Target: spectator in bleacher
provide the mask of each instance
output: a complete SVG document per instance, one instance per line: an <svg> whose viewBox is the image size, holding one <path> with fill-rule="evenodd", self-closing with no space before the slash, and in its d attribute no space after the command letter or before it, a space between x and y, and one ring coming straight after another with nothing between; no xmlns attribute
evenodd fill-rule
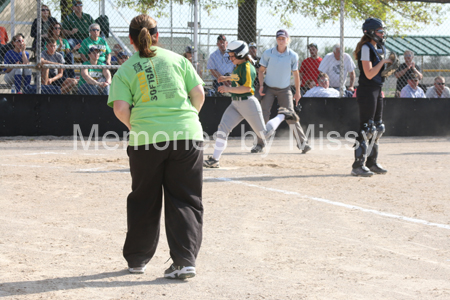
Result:
<svg viewBox="0 0 450 300"><path fill-rule="evenodd" d="M409 74L409 76L407 80L407 84L401 91L400 97L403 98L426 98L425 94L423 90L423 89L418 86L419 82L419 74L413 72Z"/></svg>
<svg viewBox="0 0 450 300"><path fill-rule="evenodd" d="M234 69L234 65L229 58L229 56L226 50L228 43L225 36L221 33L217 38L217 43L218 49L211 54L208 60L207 65L207 69L209 69L213 78L213 87L215 92L217 92L217 88L222 85L227 85L225 86L231 87L231 81L229 81L218 83L217 79L222 76L229 76Z"/></svg>
<svg viewBox="0 0 450 300"><path fill-rule="evenodd" d="M312 43L308 45L308 49L310 53L310 57L306 58L301 64L300 70L301 90L302 93L305 93L311 87L308 87L307 83L310 79L314 81L314 86L318 85L317 79L320 73L318 69L322 60L322 58L318 56L318 47L316 43Z"/></svg>
<svg viewBox="0 0 450 300"><path fill-rule="evenodd" d="M123 51L123 49L119 44L115 44L112 49L111 56L111 64L117 65L118 63L118 59L117 57L119 53Z"/></svg>
<svg viewBox="0 0 450 300"><path fill-rule="evenodd" d="M56 86L60 88L62 94L67 94L71 92L73 88L77 85L78 81L74 78L67 78L64 73L64 69L60 68L61 69L53 68L54 69L43 68L41 72L41 81L42 85L49 85ZM57 41L53 38L49 38L46 51L42 52L41 61L41 65L48 64L59 64L64 65L65 63L63 55L57 51Z"/></svg>
<svg viewBox="0 0 450 300"><path fill-rule="evenodd" d="M411 50L406 50L404 53L404 57L405 63L402 63L394 74L394 75L397 79L396 92L396 97L399 97L403 88L408 84L408 79L412 73L418 74L418 78L420 81L423 77L419 67L415 65L415 62L413 62L414 54Z"/></svg>
<svg viewBox="0 0 450 300"><path fill-rule="evenodd" d="M333 97L340 97L340 95L339 91L333 88L329 88L329 76L325 73L319 73L317 80L317 81L319 85L311 89L304 94L303 97L318 97L322 98Z"/></svg>
<svg viewBox="0 0 450 300"><path fill-rule="evenodd" d="M192 57L193 50L191 46L186 46L185 50L183 54L184 57L188 59L192 64L193 62L193 55ZM200 62L198 62L197 73L198 73L201 78L202 76L202 68L200 64Z"/></svg>
<svg viewBox="0 0 450 300"><path fill-rule="evenodd" d="M445 86L445 78L441 76L437 76L434 81L434 86L427 89L426 96L428 98L450 98L450 90L449 88Z"/></svg>
<svg viewBox="0 0 450 300"><path fill-rule="evenodd" d="M107 69L81 69L81 75L78 87L79 94L88 95L109 95L109 87L111 83L111 72ZM89 61L84 62L83 65L106 65L103 63L99 62L99 59L101 51L96 45L92 45L89 49L88 53Z"/></svg>
<svg viewBox="0 0 450 300"><path fill-rule="evenodd" d="M320 72L325 73L329 76L329 83L332 88L339 90L340 88L340 45L336 44L333 48L333 52L326 55L323 59L318 69ZM344 87L348 73L350 77L350 81L349 86L346 90L354 91L355 73L354 69L356 67L350 55L344 52L344 72L345 76Z"/></svg>
<svg viewBox="0 0 450 300"><path fill-rule="evenodd" d="M98 60L99 62L104 64L111 65L111 50L107 43L100 35L100 25L96 23L92 23L89 27L90 36L85 39L82 43L79 52L81 55L81 59L85 62L89 60L88 56L88 52L91 46L95 45L101 51L100 56Z"/></svg>
<svg viewBox="0 0 450 300"><path fill-rule="evenodd" d="M51 25L57 23L57 20L51 16L51 13L48 6L44 5L42 5L41 10L41 48L44 49L44 46L47 41L48 35L48 30ZM37 33L37 17L33 22L31 30L31 35L34 39L32 43L32 50L34 51L36 50L36 46L37 40L36 41Z"/></svg>
<svg viewBox="0 0 450 300"><path fill-rule="evenodd" d="M57 44L57 48L56 51L60 53L64 56L65 63L73 65L74 63L74 52L78 51L81 46L80 44L76 45L74 49L71 48L67 40L63 38L64 36L62 33L62 27L60 23L55 23L50 26L48 30L48 39L52 38L56 40ZM75 78L75 73L73 69L65 69L65 75L69 78Z"/></svg>
<svg viewBox="0 0 450 300"><path fill-rule="evenodd" d="M0 62L3 62L3 58L5 53L7 52L6 49L7 49L6 46L8 44L9 38L6 30L5 27L0 26Z"/></svg>
<svg viewBox="0 0 450 300"><path fill-rule="evenodd" d="M12 42L14 46L14 49L10 50L5 54L4 61L5 64L21 64L25 65L29 64L29 54L26 50L26 44L24 38L22 34L17 34L12 38ZM14 85L17 93L21 93L22 86L27 87L31 82L31 76L32 72L30 68L18 69L8 68L10 69L5 69L5 75L4 79L7 84Z"/></svg>
<svg viewBox="0 0 450 300"><path fill-rule="evenodd" d="M0 44L2 45L6 45L8 43L9 39L7 32L5 27L0 26Z"/></svg>
<svg viewBox="0 0 450 300"><path fill-rule="evenodd" d="M63 32L67 39L72 49L74 49L77 44L81 44L83 40L89 37L89 26L94 23L94 19L88 14L82 12L83 4L81 0L74 0L72 5L73 13L67 16L62 22L63 28Z"/></svg>
<svg viewBox="0 0 450 300"><path fill-rule="evenodd" d="M121 65L129 59L129 55L126 52L122 51L117 54L117 56L118 64Z"/></svg>

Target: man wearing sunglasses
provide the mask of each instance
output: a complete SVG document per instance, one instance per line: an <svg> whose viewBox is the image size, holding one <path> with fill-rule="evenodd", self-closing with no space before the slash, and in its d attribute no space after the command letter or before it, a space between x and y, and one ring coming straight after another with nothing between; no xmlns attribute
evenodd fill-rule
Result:
<svg viewBox="0 0 450 300"><path fill-rule="evenodd" d="M450 90L449 88L445 86L445 78L441 76L437 76L434 81L434 86L427 89L426 96L428 98L450 98Z"/></svg>
<svg viewBox="0 0 450 300"><path fill-rule="evenodd" d="M100 50L100 56L98 60L99 63L104 64L111 65L111 50L107 43L104 39L100 37L100 25L96 23L89 25L89 33L90 33L89 37L84 40L81 45L79 52L83 61L84 62L89 60L88 54L89 50L92 46L96 46L96 48Z"/></svg>
<svg viewBox="0 0 450 300"><path fill-rule="evenodd" d="M420 68L414 64L416 63L414 61L413 63L414 53L409 50L405 50L404 55L405 63L401 64L397 71L393 74L397 78L396 93L396 97L398 97L401 93L402 89L408 84L408 79L412 73L418 74L417 75L417 77L420 81L423 77L423 76L420 72Z"/></svg>
<svg viewBox="0 0 450 300"><path fill-rule="evenodd" d="M424 92L423 89L418 86L419 82L419 76L418 74L413 72L409 76L407 80L407 85L401 90L401 94L400 97L403 98L424 98L426 97Z"/></svg>
<svg viewBox="0 0 450 300"><path fill-rule="evenodd" d="M78 44L80 44L84 39L88 38L89 34L89 26L94 23L94 19L88 14L82 12L83 4L81 0L74 0L72 5L73 13L69 15L65 18L62 23L63 27L63 31L72 49Z"/></svg>

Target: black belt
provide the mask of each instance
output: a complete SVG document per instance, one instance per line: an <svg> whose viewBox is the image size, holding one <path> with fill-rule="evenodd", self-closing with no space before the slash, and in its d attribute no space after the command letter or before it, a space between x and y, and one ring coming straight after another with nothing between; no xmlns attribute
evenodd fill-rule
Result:
<svg viewBox="0 0 450 300"><path fill-rule="evenodd" d="M245 96L241 97L232 97L232 100L235 101L241 101L246 100L250 97L248 96Z"/></svg>

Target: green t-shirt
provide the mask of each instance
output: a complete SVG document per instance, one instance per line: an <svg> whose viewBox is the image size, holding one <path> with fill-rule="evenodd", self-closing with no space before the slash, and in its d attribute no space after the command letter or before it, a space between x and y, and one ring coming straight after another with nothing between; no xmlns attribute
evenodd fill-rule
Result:
<svg viewBox="0 0 450 300"><path fill-rule="evenodd" d="M93 78L93 79L98 81L99 79L103 77L103 69L88 69L88 75ZM85 80L81 75L80 77L78 85L79 86L87 82ZM91 64L90 61L87 61L82 64L84 65L89 65ZM106 64L102 63L98 62L97 65L104 65Z"/></svg>
<svg viewBox="0 0 450 300"><path fill-rule="evenodd" d="M66 17L62 24L62 28L65 30L72 30L77 27L78 31L78 32L73 35L66 36L67 39L71 38L83 40L89 37L89 26L94 23L94 21L92 17L88 14L84 13L82 13L82 17L81 19L77 17L75 13L72 13Z"/></svg>
<svg viewBox="0 0 450 300"><path fill-rule="evenodd" d="M85 55L88 59L88 53L89 49L92 45L96 45L101 51L100 56L98 61L103 63L106 62L106 56L111 53L111 50L107 43L103 38L99 37L98 37L97 41L92 40L91 37L89 37L82 41L81 48L79 49L79 53Z"/></svg>
<svg viewBox="0 0 450 300"><path fill-rule="evenodd" d="M122 100L134 106L131 112L130 122L132 127L129 138L129 146L143 145L176 140L196 140L203 141L203 132L197 111L188 98L188 93L195 87L204 83L188 60L180 55L165 49L153 46L152 49L156 49L156 56L151 58L139 58L139 52L134 53L118 70L113 78L107 105L113 107L113 101Z"/></svg>
<svg viewBox="0 0 450 300"><path fill-rule="evenodd" d="M71 49L69 44L67 40L66 39L62 39L62 43L61 47L57 52L61 53L64 57L65 55L65 50L67 49ZM60 39L56 40L57 46L57 50L60 46ZM46 41L44 48L45 52L47 49L47 43Z"/></svg>
<svg viewBox="0 0 450 300"><path fill-rule="evenodd" d="M245 62L240 64L236 66L231 75L232 87L246 86L251 88L251 92L242 94L237 94L231 93L232 97L237 97L250 96L254 95L255 89L254 85L254 81L256 77L256 71L254 67L249 60Z"/></svg>

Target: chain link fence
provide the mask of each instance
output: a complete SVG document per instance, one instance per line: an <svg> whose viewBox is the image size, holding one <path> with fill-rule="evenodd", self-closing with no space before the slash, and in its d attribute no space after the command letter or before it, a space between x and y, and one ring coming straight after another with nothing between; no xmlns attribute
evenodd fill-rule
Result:
<svg viewBox="0 0 450 300"><path fill-rule="evenodd" d="M69 0L51 1L0 0L0 59L3 64L0 79L0 92L87 94L108 94L107 84L117 68L135 51L128 39L128 27L131 19L139 14L138 10L147 8L149 14L157 20L160 46L185 56L195 64L206 84L205 88L209 94L214 94L214 77L208 67L208 60L219 47L218 36L224 36L228 42L239 39L256 44L256 56L260 57L265 50L276 47L276 30L285 29L290 35L290 49L297 53L299 58L298 67L302 77L302 93L319 84L317 80L318 70L322 70L329 75L330 87L339 87L340 61L335 59L336 47L340 42L341 34L339 21L318 23L318 18L305 17L300 14L285 15L277 12L269 2L245 1L240 5L226 5L212 7L200 1L198 5L198 28L195 32L195 2L157 1L158 5L153 10L148 6L140 6L146 1L134 2L122 0L76 1ZM407 69L413 63L422 76L419 84L425 90L433 86L436 76L448 77L450 70L450 36L446 35L446 22L439 26L428 25L421 29L388 31L387 52L396 52ZM362 36L361 26L364 20L355 22L345 18L344 32L345 72L346 76L345 85L350 90L358 85L359 70L352 53ZM47 60L48 44L53 37L56 41L56 51L63 57L63 61L54 60L65 65L62 69L59 65L45 65L44 69L36 68L41 59ZM20 32L29 58L27 66L13 66L22 58L17 55L7 55L8 50L20 53L21 41L11 42ZM387 79L384 86L385 97L394 97L398 93L397 79L394 74ZM104 65L95 67L92 58L98 54L97 64ZM63 75L59 80L50 80L62 71ZM406 50L412 50L413 57L403 55ZM42 20L40 27L37 21L39 10ZM224 57L222 63L226 65L232 63ZM92 45L99 49L90 52ZM11 69L19 71L9 75ZM39 39L42 47L37 47ZM16 76L21 75L20 83Z"/></svg>

